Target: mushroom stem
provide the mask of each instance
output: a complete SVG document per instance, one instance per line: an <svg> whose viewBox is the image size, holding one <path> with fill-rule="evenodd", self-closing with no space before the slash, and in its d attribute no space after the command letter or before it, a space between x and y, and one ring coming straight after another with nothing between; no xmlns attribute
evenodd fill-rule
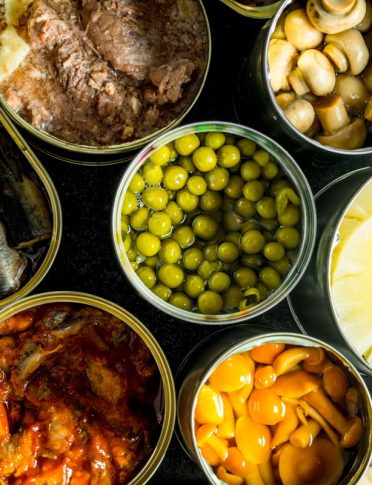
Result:
<svg viewBox="0 0 372 485"><path fill-rule="evenodd" d="M315 105L315 111L322 126L325 134L330 134L342 128L350 123L350 119L348 115L344 104L342 99L340 95L334 94L321 98Z"/></svg>
<svg viewBox="0 0 372 485"><path fill-rule="evenodd" d="M221 465L217 468L216 473L217 477L225 483L229 485L243 485L244 481L242 477L239 476L234 474L228 473L224 466Z"/></svg>
<svg viewBox="0 0 372 485"><path fill-rule="evenodd" d="M223 422L218 426L218 430L216 434L218 438L230 439L235 436L235 419L233 409L230 401L227 394L221 393L223 401L224 415Z"/></svg>
<svg viewBox="0 0 372 485"><path fill-rule="evenodd" d="M317 347L293 347L282 352L276 357L272 365L277 376L283 374L302 361L306 361L314 364L319 363L326 357L323 350Z"/></svg>
<svg viewBox="0 0 372 485"><path fill-rule="evenodd" d="M224 441L216 436L217 426L210 424L205 424L200 426L196 433L196 437L197 443L199 448L203 448L204 444L209 444L218 457L222 462L226 460L228 455L228 450L227 446Z"/></svg>
<svg viewBox="0 0 372 485"><path fill-rule="evenodd" d="M286 413L284 419L280 422L278 424L274 433L272 440L271 447L274 448L288 441L290 436L298 426L299 422L298 416L296 412L296 407L298 406L292 405L286 405Z"/></svg>
<svg viewBox="0 0 372 485"><path fill-rule="evenodd" d="M341 445L344 447L350 447L355 445L360 439L363 429L363 425L359 416L348 420L335 406L325 394L322 390L318 388L303 397L303 400L320 413L341 435Z"/></svg>
<svg viewBox="0 0 372 485"><path fill-rule="evenodd" d="M294 446L304 448L311 445L316 436L318 435L322 428L322 426L315 420L311 418L306 425L302 425L300 426L292 432L289 438L290 443Z"/></svg>
<svg viewBox="0 0 372 485"><path fill-rule="evenodd" d="M334 445L339 446L339 440L337 435L331 428L327 421L323 418L321 414L313 408L305 401L303 399L300 401L300 405L306 415L318 422L328 436L330 440ZM304 424L308 425L308 422Z"/></svg>
<svg viewBox="0 0 372 485"><path fill-rule="evenodd" d="M297 67L289 73L288 78L290 84L295 92L298 96L302 96L310 92L310 89L305 80L302 71Z"/></svg>

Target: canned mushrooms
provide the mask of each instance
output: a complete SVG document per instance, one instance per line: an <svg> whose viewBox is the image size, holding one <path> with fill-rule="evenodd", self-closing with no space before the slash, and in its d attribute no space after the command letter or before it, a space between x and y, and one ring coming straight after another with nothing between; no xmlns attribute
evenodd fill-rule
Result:
<svg viewBox="0 0 372 485"><path fill-rule="evenodd" d="M277 102L288 119L297 130L325 145L338 149L353 150L368 145L367 136L371 128L372 114L372 91L370 59L372 10L369 2L364 0L334 2L322 0L309 0L304 4L296 4L285 11L279 20L269 42L268 59L271 86L275 94Z"/></svg>

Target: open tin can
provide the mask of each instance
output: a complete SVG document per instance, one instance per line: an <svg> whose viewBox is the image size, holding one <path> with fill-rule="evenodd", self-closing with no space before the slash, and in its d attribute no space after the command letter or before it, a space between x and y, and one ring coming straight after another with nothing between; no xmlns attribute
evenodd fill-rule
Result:
<svg viewBox="0 0 372 485"><path fill-rule="evenodd" d="M340 349L360 371L372 377L372 368L355 349L342 330L331 297L331 258L340 225L348 209L364 186L372 178L372 167L366 167L348 173L334 180L320 191L315 197L318 220L318 227L315 248L306 271L292 294L287 298L293 315L301 331L326 341Z"/></svg>
<svg viewBox="0 0 372 485"><path fill-rule="evenodd" d="M27 372L27 387L46 385L46 398L42 396L35 403L42 410L43 399L46 405L52 406L64 399L67 415L77 412L76 425L82 433L88 433L84 440L93 440L89 426L100 423L95 432L101 433L100 429L107 421L104 412L108 403L115 408L114 416L120 416L123 412L123 420L128 419L127 443L135 445L137 433L130 435L130 430L138 426L138 434L145 442L141 445L144 449L139 468L135 468L135 475L129 480L130 485L144 485L155 472L164 457L173 433L176 411L176 401L173 377L167 360L161 348L146 326L123 308L105 299L89 294L70 291L44 293L27 297L0 311L0 324L9 319L7 340L17 331L17 314L34 315L34 320L24 331L39 335L41 326L44 332L55 331L59 342L55 351L46 350L49 361L39 363L32 361L31 373ZM67 366L68 362L77 363L74 368L68 367L68 376L64 377L57 391L49 379L53 374L50 369ZM157 370L147 374L141 374L141 369L131 370L142 386L137 397L133 389L133 383L125 372L143 362L142 372L149 372L156 364ZM113 401L113 394L122 375L126 375L124 397ZM126 410L127 399L140 399L144 400L133 410ZM137 460L128 447L124 459L129 471L133 460ZM110 431L105 427L108 436L120 429L118 417L114 417ZM104 458L101 454L102 462L96 458L102 473L113 473L113 468L107 469ZM71 348L75 348L74 356L84 351L86 358L81 362L63 354L71 355ZM96 368L97 378L91 375L88 368L92 359L100 364ZM78 444L80 439L74 431L72 436L66 436L66 442ZM98 399L105 400L106 407L97 407L95 413L91 407ZM119 447L122 433L116 432L113 444ZM45 351L49 344L39 342L36 352ZM26 358L32 357L32 343L28 340ZM151 453L147 458L150 438L142 435L152 432ZM78 376L86 372L85 380L88 384L82 382ZM66 345L72 345L69 352L60 348ZM146 421L138 421L146 410ZM103 378L100 369L104 370L109 384ZM112 341L111 347L107 347L107 337ZM156 434L151 424L156 421ZM67 429L68 416L63 422ZM112 379L112 372L116 373L117 379ZM87 340L87 335L93 335L93 339ZM3 324L1 336L5 336ZM86 407L86 415L80 415ZM41 374L34 375L43 367ZM106 328L112 329L104 334ZM76 339L68 344L69 339ZM45 373L50 373L45 380ZM81 407L81 400L86 405ZM69 466L74 467L73 460Z"/></svg>
<svg viewBox="0 0 372 485"><path fill-rule="evenodd" d="M343 471L341 478L337 481L338 485L356 485L368 468L372 455L372 442L370 438L372 430L372 403L367 387L361 376L355 368L339 351L327 344L314 338L294 333L285 333L273 331L265 325L253 324L251 325L238 325L233 328L226 328L208 336L190 351L182 363L176 375L176 386L178 394L177 413L177 435L184 449L193 461L201 468L209 482L213 485L219 485L221 481L203 456L197 444L196 433L195 413L199 391L216 368L223 362L235 354L245 352L262 345L273 343L283 343L291 346L316 347L321 347L332 362L347 372L351 385L356 388L359 398L359 414L364 424L364 431L358 444L353 459L349 460Z"/></svg>
<svg viewBox="0 0 372 485"><path fill-rule="evenodd" d="M0 284L2 296L0 296L0 307L7 305L31 292L47 274L55 258L60 244L62 233L62 211L56 188L45 169L27 143L9 118L0 111L1 155L1 163L0 178L1 182L0 205L0 221L2 230Z"/></svg>

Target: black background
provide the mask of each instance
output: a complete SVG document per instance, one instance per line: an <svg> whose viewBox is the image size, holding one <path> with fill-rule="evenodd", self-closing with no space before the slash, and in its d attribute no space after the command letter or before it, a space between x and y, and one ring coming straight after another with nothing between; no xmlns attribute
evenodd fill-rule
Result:
<svg viewBox="0 0 372 485"><path fill-rule="evenodd" d="M164 350L174 373L189 350L202 338L219 328L209 325L196 325L173 318L152 307L136 293L122 272L114 252L111 227L111 217L115 192L126 168L125 164L96 167L71 164L54 159L36 151L55 184L62 205L63 217L63 233L61 245L54 264L34 293L58 290L72 290L86 292L106 298L120 305L135 315L149 328ZM212 36L212 59L206 84L197 102L183 123L197 121L239 121L235 114L234 101L240 107L234 96L240 67L250 51L256 36L264 21L242 17L217 0L205 0ZM197 467L186 455L174 436L163 462L149 483L153 485L182 484L203 484L207 482ZM314 194L336 177L367 164L350 159L329 167L313 167L310 160L295 157L307 176ZM260 318L260 322L280 330L299 332L286 301L284 301ZM255 127L259 112L246 113L251 127Z"/></svg>

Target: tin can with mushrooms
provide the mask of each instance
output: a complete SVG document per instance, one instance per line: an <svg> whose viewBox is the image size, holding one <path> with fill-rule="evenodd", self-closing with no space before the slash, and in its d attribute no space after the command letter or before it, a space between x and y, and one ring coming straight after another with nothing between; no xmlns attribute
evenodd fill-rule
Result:
<svg viewBox="0 0 372 485"><path fill-rule="evenodd" d="M308 0L297 4L292 0L286 0L270 21L262 29L251 53L243 64L239 79L237 108L239 119L243 122L255 121L261 126L269 127L273 137L277 139L289 150L299 154L315 164L332 164L349 157L367 161L371 154L370 126L372 117L370 112L371 84L369 80L372 72L369 63L371 48L371 25L370 6L365 0L340 3L339 10L330 2ZM251 113L258 113L259 120L249 120Z"/></svg>
<svg viewBox="0 0 372 485"><path fill-rule="evenodd" d="M62 233L62 213L59 198L54 185L48 174L34 153L11 121L7 116L0 112L0 139L0 260L0 307L7 305L33 291L47 273L53 263L59 247Z"/></svg>
<svg viewBox="0 0 372 485"><path fill-rule="evenodd" d="M372 453L371 432L372 403L368 390L360 374L339 351L320 340L299 334L272 332L265 326L257 324L226 328L207 337L192 350L181 365L176 376L176 385L178 393L177 416L177 434L186 452L200 467L211 484L251 481L259 483L274 483L293 484L310 483L335 483L345 485L356 484L367 470Z"/></svg>
<svg viewBox="0 0 372 485"><path fill-rule="evenodd" d="M0 311L1 385L2 398L0 404L2 452L0 458L0 478L6 482L11 479L62 482L64 475L70 480L101 483L141 485L147 482L161 463L169 444L173 432L176 410L174 385L171 371L164 353L146 326L121 307L97 296L75 292L49 292L25 298Z"/></svg>
<svg viewBox="0 0 372 485"><path fill-rule="evenodd" d="M288 299L292 313L301 330L337 346L363 374L372 377L370 329L371 325L369 318L370 313L365 305L370 301L369 282L370 278L368 258L369 250L368 236L371 217L370 213L372 192L372 167L366 167L348 173L333 181L319 192L315 197L318 219L317 239L310 263L296 288ZM359 281L364 275L365 280L361 285ZM363 299L364 289L367 295ZM365 313L367 321L363 318Z"/></svg>
<svg viewBox="0 0 372 485"><path fill-rule="evenodd" d="M156 0L150 3L126 2L124 15L118 3L85 3L81 6L74 0L67 0L61 4L33 0L22 6L7 7L5 14L5 27L0 37L4 49L0 53L1 66L0 70L1 107L22 129L32 145L56 158L73 163L92 165L103 165L128 161L135 152L157 136L180 123L192 108L203 88L209 68L211 52L211 38L208 19L201 0ZM10 54L13 61L6 62Z"/></svg>

